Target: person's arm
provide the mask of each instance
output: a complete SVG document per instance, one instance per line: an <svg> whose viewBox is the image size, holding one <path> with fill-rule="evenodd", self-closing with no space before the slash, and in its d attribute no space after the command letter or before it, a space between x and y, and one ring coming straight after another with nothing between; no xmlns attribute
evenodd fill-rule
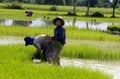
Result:
<svg viewBox="0 0 120 79"><path fill-rule="evenodd" d="M41 50L41 46L39 42L37 41L38 39L38 38L34 40L33 44L37 49Z"/></svg>
<svg viewBox="0 0 120 79"><path fill-rule="evenodd" d="M36 44L32 44L36 47L36 53L40 52L41 51L41 47L40 44L34 43Z"/></svg>

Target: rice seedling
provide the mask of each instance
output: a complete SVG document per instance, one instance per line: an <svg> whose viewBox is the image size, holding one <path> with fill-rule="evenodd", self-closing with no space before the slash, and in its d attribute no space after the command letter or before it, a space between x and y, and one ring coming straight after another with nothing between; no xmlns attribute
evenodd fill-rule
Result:
<svg viewBox="0 0 120 79"><path fill-rule="evenodd" d="M90 59L101 60L108 60L106 61L113 60L120 60L120 50L107 50L95 47L96 46L82 45L66 45L62 54L61 55L65 57L76 58Z"/></svg>
<svg viewBox="0 0 120 79"><path fill-rule="evenodd" d="M80 67L82 68L70 66L71 67L63 67L55 66L48 64L42 63L44 64L35 64L31 62L31 55L33 54L34 48L32 47L24 47L24 45L20 45L16 44L18 45L10 45L0 46L0 79L40 79L38 78L43 79L62 79L60 78L65 79L97 79L95 78L100 79L113 79L113 76L110 75L95 69L95 70L90 69L92 68L88 68Z"/></svg>
<svg viewBox="0 0 120 79"><path fill-rule="evenodd" d="M107 50L98 48L94 46L84 45L66 45L64 48L64 50L62 54L61 52L61 56L65 57L76 58L90 59L101 60L107 60L105 61L114 60L120 60L120 52L119 48L118 50ZM14 45L10 45L12 46L6 46L6 47L5 49L5 45L3 49L2 48L1 49L1 53L2 51L2 50L4 51L13 52L13 53L12 52L9 56L11 57L15 59L19 58L18 57L18 56L14 58L13 56L15 55L14 54L18 55L16 54L21 54L25 57L26 57L27 53L29 58L27 59L31 59L33 52L34 54L35 48L31 47L27 47L25 48L24 46ZM15 51L22 52L20 53L14 53L14 52ZM6 50L7 47L10 48L10 49ZM11 48L13 47L13 51ZM20 55L19 59L21 57ZM23 62L25 60L24 58ZM15 47L16 46L16 49Z"/></svg>
<svg viewBox="0 0 120 79"><path fill-rule="evenodd" d="M90 30L84 29L79 29L75 27L65 27L66 29L66 34L67 32L66 36L67 34L67 39L76 39L87 40L91 40L106 41L120 41L120 37L106 33L104 32L91 30L89 29ZM33 28L27 27L18 27L20 26L9 27L1 26L0 29L0 35L6 35L21 36L36 36L42 34L46 34L53 35L53 33L54 27L31 27Z"/></svg>

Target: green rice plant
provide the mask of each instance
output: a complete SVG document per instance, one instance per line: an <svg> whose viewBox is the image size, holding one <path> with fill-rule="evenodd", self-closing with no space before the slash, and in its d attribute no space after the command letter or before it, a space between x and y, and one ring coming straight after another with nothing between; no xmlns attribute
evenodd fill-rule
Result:
<svg viewBox="0 0 120 79"><path fill-rule="evenodd" d="M114 40L119 41L120 40L119 37L109 34L108 34L104 32L98 31L96 29L96 31L89 29L80 29L73 27L66 27L67 31L67 37L70 38L75 39L88 40L93 40L106 41L113 41Z"/></svg>
<svg viewBox="0 0 120 79"><path fill-rule="evenodd" d="M57 11L57 7L56 6L52 6L50 9L50 11Z"/></svg>
<svg viewBox="0 0 120 79"><path fill-rule="evenodd" d="M38 10L50 11L49 10L51 6L52 8L52 5L43 5L29 4L22 4L22 7L25 9ZM112 8L103 8L93 7L92 9L91 7L90 13L93 13L99 10L101 13L110 14L112 13L111 9L112 11ZM57 6L59 5L55 5L59 8L56 10L60 11L64 12L63 11L65 12L68 11L66 12L71 11L73 10L72 6L59 6L61 5ZM86 12L86 8L88 7L77 7L77 12L87 13ZM6 6L7 3L0 3L0 7L3 8L5 6ZM116 14L119 14L120 12L119 13L119 8L116 9Z"/></svg>
<svg viewBox="0 0 120 79"><path fill-rule="evenodd" d="M96 31L88 29L79 29L75 27L65 27L66 29L66 33L67 39L76 39L87 40L91 40L106 41L120 41L120 38L117 36L112 35L104 32L98 31L96 29ZM54 35L53 34L53 32L55 27L30 27L32 28L28 27L21 27L17 26L9 27L1 26L0 29L0 35L6 35L21 36L36 36L42 34Z"/></svg>
<svg viewBox="0 0 120 79"><path fill-rule="evenodd" d="M1 35L8 35L21 36L36 36L42 34L47 34L52 35L52 31L53 31L51 27L47 27L43 28L45 27L38 28L34 28L24 27L15 26L13 27L0 27L1 29Z"/></svg>
<svg viewBox="0 0 120 79"><path fill-rule="evenodd" d="M85 45L66 45L64 48L63 53L61 53L61 56L65 57L76 58L88 59L103 60L107 60L105 61L112 60L120 60L120 50L107 50L98 48L93 46ZM18 61L25 62L25 60L29 59L29 62L32 56L35 51L35 49L32 45L32 48L31 46L25 47L22 45L9 45L7 46L1 46L1 50L0 51L1 53L5 51L9 53L9 52L13 52L9 55L10 57L6 59L13 58L13 60L16 60L18 57ZM1 58L6 58L7 54L3 54L3 57L1 54ZM22 55L23 56L24 56L22 60L20 59ZM16 54L17 55L19 56L17 56L16 58ZM10 50L13 49L15 50L13 51L14 50ZM28 56L28 58L25 57ZM8 49L7 51L6 48ZM14 51L16 51L15 52L14 54ZM7 48L10 48L10 49L9 49ZM19 53L17 53L18 51ZM18 54L21 54L19 55Z"/></svg>
<svg viewBox="0 0 120 79"><path fill-rule="evenodd" d="M27 20L33 19L40 18L44 16L48 16L53 19L55 17L58 15L60 15L64 17L66 19L72 19L75 17L71 16L66 16L66 15L68 11L72 11L72 6L55 6L57 7L57 11L53 12L55 11L49 11L50 7L52 7L52 5L42 5L26 4L21 4L21 5L23 9L24 10L19 10L15 9L17 10L11 9L3 9L3 6L4 8L7 4L0 3L0 9L1 7L0 12L0 18L8 19ZM106 18L102 18L88 17L84 17L84 16L86 12L86 7L77 7L77 15L79 16L76 16L78 21L79 20L91 21L91 19L96 19L96 21L98 21L107 22L105 21L109 22L107 21L114 22L119 22L120 18L107 18L110 17L112 13L110 12L112 12L110 8L91 8L90 13L91 14L92 14L99 10L100 12L104 14ZM29 18L25 16L25 11L27 10L32 10L34 13L32 17L30 18ZM118 9L116 9L116 16L120 17L119 13L120 15L120 13Z"/></svg>
<svg viewBox="0 0 120 79"><path fill-rule="evenodd" d="M48 8L52 7L51 5L50 7L45 5L43 6L44 5L38 5L37 7L38 9L38 6L44 8L42 9L37 10L35 9L28 9L30 8L21 10L13 9L0 9L0 18L3 19L7 19L22 20L32 20L38 18L44 18L44 16L49 17L51 19L52 19L59 15L60 16L64 17L62 18L69 20L67 19L73 20L74 18L75 17L66 15L68 11L70 11L72 10L58 11L59 10L55 11L43 10L45 9L44 6L49 7ZM101 18L91 17L87 17L83 16L85 15L85 12L83 12L80 10L81 11L77 12L78 17L77 15L76 18L78 20L91 21L91 19L94 19L98 22L119 22L120 20L120 18L107 18L111 16L111 14L106 14L103 12L99 11L102 13L104 13L105 16L105 18ZM27 17L25 13L26 10L32 10L34 13L32 17ZM64 8L62 5L61 9L64 9L65 5ZM86 10L82 7L81 8L82 10ZM116 16L120 16L119 14L116 14ZM29 7L33 7L31 6L33 5L29 6ZM59 8L58 5L57 8Z"/></svg>
<svg viewBox="0 0 120 79"><path fill-rule="evenodd" d="M76 58L90 59L101 60L108 60L106 61L111 60L120 60L120 50L107 50L98 48L93 46L85 45L66 45L62 54L61 55L65 57Z"/></svg>
<svg viewBox="0 0 120 79"><path fill-rule="evenodd" d="M31 57L35 50L33 47L25 47L24 45L18 44L16 45L10 45L0 46L0 79L62 79L60 78L65 79L102 79L100 78L105 79L113 79L113 76L109 74L107 74L98 70L99 69L95 70L97 69L92 70L91 68L77 67L72 67L74 66L68 67L64 67L54 66L50 64L43 63L39 64L32 63L31 58Z"/></svg>
<svg viewBox="0 0 120 79"><path fill-rule="evenodd" d="M21 4L14 2L15 3L6 4L8 5L4 6L4 8L9 9L23 9L21 5Z"/></svg>

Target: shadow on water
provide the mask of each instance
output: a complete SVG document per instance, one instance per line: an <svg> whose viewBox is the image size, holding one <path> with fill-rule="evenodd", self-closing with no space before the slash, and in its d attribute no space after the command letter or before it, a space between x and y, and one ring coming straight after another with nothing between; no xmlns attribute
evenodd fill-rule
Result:
<svg viewBox="0 0 120 79"><path fill-rule="evenodd" d="M38 18L34 20L30 21L17 20L5 19L0 19L0 26L4 25L7 26L14 26L18 25L22 26L35 27L42 27L49 26L53 26L52 21L52 19L51 21L49 17L45 17L43 18ZM120 23L117 23L113 22L115 23L107 22L98 22L94 19L91 19L91 21L79 21L75 19L77 18L72 19L74 20L65 20L65 26L72 26L70 27L74 26L79 28L83 28L92 29L97 30L95 29L106 31L107 30L107 26L112 25L116 25L120 24Z"/></svg>

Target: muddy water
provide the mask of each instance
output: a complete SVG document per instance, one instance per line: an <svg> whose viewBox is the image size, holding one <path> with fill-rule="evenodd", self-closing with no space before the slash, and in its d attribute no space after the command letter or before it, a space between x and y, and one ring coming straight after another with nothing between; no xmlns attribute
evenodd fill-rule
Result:
<svg viewBox="0 0 120 79"><path fill-rule="evenodd" d="M108 62L100 61L89 60L75 59L68 59L64 58L66 59L61 59L61 62L62 66L69 66L70 65L80 67L88 67L94 69L98 69L105 72L109 74L112 74L114 78L115 79L120 79L120 74L119 76L120 72L120 65L114 65L118 63L119 62L112 62L114 63L109 62L108 64Z"/></svg>
<svg viewBox="0 0 120 79"><path fill-rule="evenodd" d="M0 45L4 45L13 44L24 43L23 38L21 37L8 36L0 36Z"/></svg>
<svg viewBox="0 0 120 79"><path fill-rule="evenodd" d="M113 75L114 79L120 79L120 74L119 76L120 72L120 61L111 61L105 62L107 61L102 61L88 60L78 59L74 59L62 58L61 61L61 65L64 66L69 66L73 65L71 66L84 67L88 67L94 69L100 69L100 70ZM0 39L0 45L16 44L22 43L23 44L24 44L23 37L19 37L9 36L1 36Z"/></svg>

